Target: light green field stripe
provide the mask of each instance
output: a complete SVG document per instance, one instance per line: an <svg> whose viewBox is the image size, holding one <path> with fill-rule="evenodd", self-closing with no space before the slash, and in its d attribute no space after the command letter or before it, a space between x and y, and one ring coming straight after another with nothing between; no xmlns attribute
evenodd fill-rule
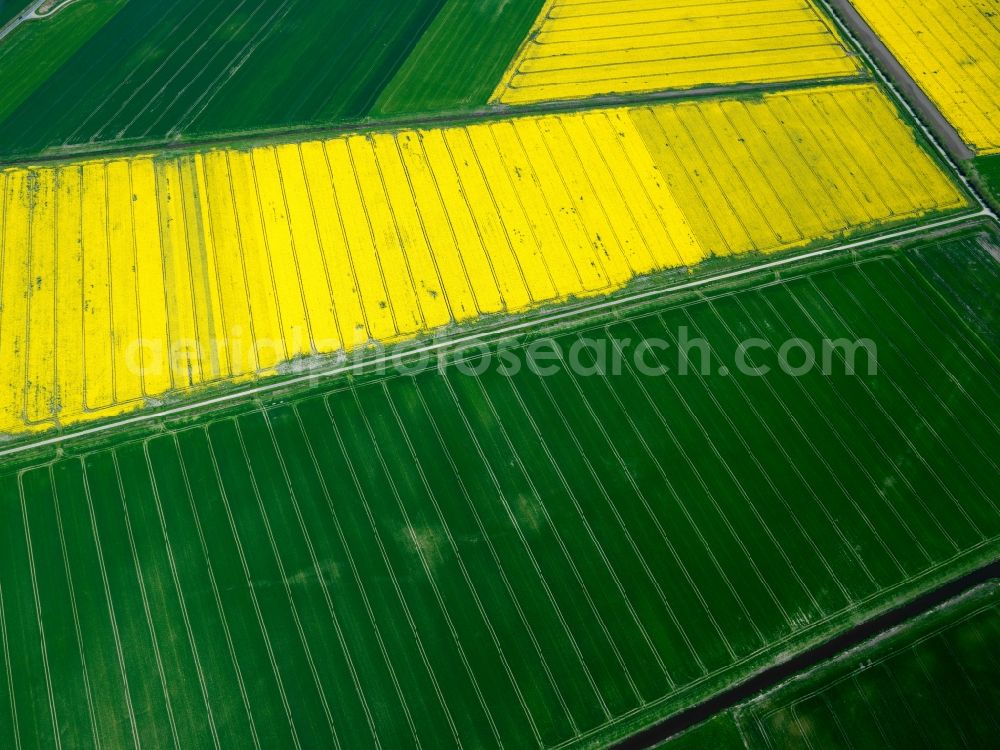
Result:
<svg viewBox="0 0 1000 750"><path fill-rule="evenodd" d="M24 523L24 484L19 482L10 487L11 493L4 497L0 515L0 534L0 567L3 571L4 624L6 628L7 676L13 686L13 718L22 737L29 737L41 745L54 746L57 722L52 699L52 684L47 645L40 625L34 557L31 551L31 536ZM29 483L27 490L39 490Z"/></svg>
<svg viewBox="0 0 1000 750"><path fill-rule="evenodd" d="M402 66L381 93L370 114L376 117L446 111L458 111L485 106L490 96L519 47L543 4L541 0L514 0L470 3L466 0L448 0Z"/></svg>
<svg viewBox="0 0 1000 750"><path fill-rule="evenodd" d="M181 463L176 436L167 435L140 445L146 454L145 463L155 491L153 502L163 519L164 545L173 558L178 593L183 599L183 609L163 613L164 622L176 621L186 611L191 623L191 631L188 640L193 655L196 651L211 706L211 720L207 714L202 718L209 727L214 724L221 747L253 747L257 722L263 722L262 731L273 732L268 711L274 700L269 694L258 715L249 703L250 691L263 683L262 675L254 673L252 679L244 679L240 662L236 658L235 635L243 624L243 613L231 624L221 603L219 580L204 553L203 541L207 542L189 490L190 480L185 466ZM121 453L121 460L126 460L126 453Z"/></svg>
<svg viewBox="0 0 1000 750"><path fill-rule="evenodd" d="M73 604L75 597L75 585L63 551L64 539L58 532L61 519L61 508L56 497L49 466L42 466L24 473L21 479L24 496L31 499L23 505L25 528L29 533L37 586L40 620L46 634L45 642L46 660L53 688L53 709L57 719L59 735L65 747L82 747L95 741L96 733L93 691L85 666L78 620ZM69 602L70 612L65 611Z"/></svg>
<svg viewBox="0 0 1000 750"><path fill-rule="evenodd" d="M13 680L7 619L8 600L12 602L13 590L10 583L5 585L5 579L0 579L0 665L2 669L0 673L0 741L6 746L14 746L18 735L17 724L16 690ZM0 500L5 508L15 508L19 501L18 475L8 474L0 478Z"/></svg>
<svg viewBox="0 0 1000 750"><path fill-rule="evenodd" d="M52 626L68 638L72 636L73 609L78 619L81 648L94 705L95 733L101 745L127 747L133 744L136 728L130 693L126 693L125 675L111 618L111 612L102 575L88 502L82 462L76 459L63 462L53 467L55 495L58 500L62 539L62 559L39 560L39 566L57 566L65 562L72 580L73 596L54 612ZM58 529L50 529L45 533L59 533Z"/></svg>
<svg viewBox="0 0 1000 750"><path fill-rule="evenodd" d="M145 606L155 640L164 680L170 699L170 711L177 737L203 737L207 743L218 739L217 722L214 716L205 663L209 649L199 648L191 624L191 615L180 587L176 558L161 516L163 510L149 473L141 468L147 463L142 443L133 443L118 449L115 453L117 464L136 468L121 474L121 491L128 500L123 506L130 537L129 541L137 560Z"/></svg>
<svg viewBox="0 0 1000 750"><path fill-rule="evenodd" d="M211 442L204 430L192 430L178 434L182 460L190 482L191 499L204 535L210 565L217 582L221 604L232 634L233 647L245 681L258 738L262 746L290 746L305 728L297 725L290 698L306 685L310 675L305 671L287 685L288 675L280 668L295 643L295 632L270 632L258 593L244 567L248 558L247 546L251 541L240 538L232 503L238 503L239 517L249 517L254 511L254 498L247 493L230 498L222 486ZM254 538L250 549L254 558L267 555L267 538ZM245 464L231 463L229 469L246 471ZM269 579L260 583L280 587L280 581ZM276 615L290 616L286 603ZM314 688L311 697L314 704L319 702ZM229 450L238 450L238 446L230 445ZM313 722L322 717L312 716Z"/></svg>
<svg viewBox="0 0 1000 750"><path fill-rule="evenodd" d="M322 399L317 399L301 405L298 412L331 499L329 527L332 520L343 543L342 559L345 564L337 580L339 588L355 602L360 595L363 605L344 613L357 621L355 639L360 655L367 654L372 666L365 671L369 683L388 674L392 687L391 691L384 685L370 695L372 700L383 698L390 704L391 716L388 724L379 726L380 738L383 731L410 743L414 733L430 746L449 742L452 732L446 708L435 687L423 637L418 641L411 624L414 615L406 598L409 579L420 575L413 548L400 548L400 538L394 534L385 539L383 524L391 527L394 514L384 506L392 501L392 495L379 493L369 498L373 483L379 479L375 467L356 455L345 453L345 447L354 448L350 426L333 420ZM443 632L436 635L442 639L451 637ZM401 564L399 558L404 555L410 557ZM366 634L374 634L377 645Z"/></svg>
<svg viewBox="0 0 1000 750"><path fill-rule="evenodd" d="M67 502L84 500L91 515L99 561L98 574L86 581L89 586L103 585L111 603L111 636L124 671L128 696L128 716L135 724L135 738L140 745L161 747L173 745L176 735L168 689L158 642L154 636L148 612L148 599L140 583L131 549L123 496L120 489L113 455L108 452L87 456L84 463L89 490L86 498L67 498Z"/></svg>

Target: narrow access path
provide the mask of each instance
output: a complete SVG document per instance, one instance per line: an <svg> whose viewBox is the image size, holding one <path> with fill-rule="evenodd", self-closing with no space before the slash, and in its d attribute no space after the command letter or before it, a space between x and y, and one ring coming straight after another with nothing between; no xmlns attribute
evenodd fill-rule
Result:
<svg viewBox="0 0 1000 750"><path fill-rule="evenodd" d="M827 0L845 25L897 88L903 94L955 161L962 162L969 160L975 155L937 107L858 12L850 0Z"/></svg>

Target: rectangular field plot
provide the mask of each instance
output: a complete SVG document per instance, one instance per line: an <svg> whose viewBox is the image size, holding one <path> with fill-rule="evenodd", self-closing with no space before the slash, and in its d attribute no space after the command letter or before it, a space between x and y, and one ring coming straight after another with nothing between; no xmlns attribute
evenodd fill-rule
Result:
<svg viewBox="0 0 1000 750"><path fill-rule="evenodd" d="M487 315L516 313L572 298L607 294L642 276L716 257L787 250L966 206L966 199L920 145L885 96L874 85L851 85L769 94L757 100L727 99L510 119L459 127L377 133L235 150L111 159L0 171L0 242L2 277L0 433L18 433L114 415L210 383L231 383L273 373L299 358L356 350L370 342L393 343Z"/></svg>
<svg viewBox="0 0 1000 750"><path fill-rule="evenodd" d="M1000 397L995 379L1000 323L995 305L1000 269L975 229L936 244L834 260L625 309L508 342L506 349L409 364L409 370L342 380L92 443L69 442L50 455L23 456L0 472L0 616L5 647L0 656L0 747L86 746L359 747L600 747L900 600L997 555L1000 524L995 488ZM824 339L865 339L878 347L874 373L862 353L851 376L843 347L829 365L793 371L778 366L784 342L797 338L799 354ZM690 351L686 375L678 363L678 349Z"/></svg>
<svg viewBox="0 0 1000 750"><path fill-rule="evenodd" d="M1000 37L999 10L995 0L851 0L856 8L907 71L912 76L971 147L983 154L1000 152Z"/></svg>
<svg viewBox="0 0 1000 750"><path fill-rule="evenodd" d="M509 105L607 95L696 88L704 86L828 79L859 74L861 69L833 26L811 0L740 0L728 2L641 0L548 0L517 56L494 93L493 100Z"/></svg>

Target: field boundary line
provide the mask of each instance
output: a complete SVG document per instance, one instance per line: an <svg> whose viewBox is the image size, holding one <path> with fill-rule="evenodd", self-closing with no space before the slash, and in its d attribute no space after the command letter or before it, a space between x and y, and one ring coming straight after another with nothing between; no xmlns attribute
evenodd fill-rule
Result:
<svg viewBox="0 0 1000 750"><path fill-rule="evenodd" d="M506 121L526 117L580 112L727 97L762 95L803 89L872 83L870 74L849 77L804 79L800 81L781 81L755 84L711 85L694 88L657 91L634 95L606 95L536 104L483 106L472 109L317 124L302 124L273 128L258 127L241 131L189 134L183 137L152 139L129 139L59 146L34 154L0 153L0 169L96 159L143 155L200 152L223 148L238 149L326 139L341 136L431 128L445 128Z"/></svg>
<svg viewBox="0 0 1000 750"><path fill-rule="evenodd" d="M403 352L385 353L378 356L236 390L172 407L127 417L80 430L31 441L0 450L0 459L46 446L56 445L80 438L101 434L115 429L179 415L304 383L313 382L360 371L391 360L403 363L416 356L455 348L468 343L493 342L511 334L559 321L568 320L681 291L699 288L708 285L839 253L912 237L939 229L973 222L977 218L988 217L996 221L997 217L988 207L982 206L977 213L967 213L827 247L664 287L639 291L610 300L597 301L567 310L562 310L488 330L476 331L427 344Z"/></svg>

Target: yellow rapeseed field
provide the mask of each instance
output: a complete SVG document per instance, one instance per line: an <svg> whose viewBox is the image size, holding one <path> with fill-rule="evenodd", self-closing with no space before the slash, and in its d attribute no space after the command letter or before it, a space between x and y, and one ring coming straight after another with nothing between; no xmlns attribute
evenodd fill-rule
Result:
<svg viewBox="0 0 1000 750"><path fill-rule="evenodd" d="M112 415L205 386L267 375L299 357L351 350L372 341L393 342L487 314L516 312L569 298L607 293L646 273L695 264L712 255L776 251L964 204L963 196L921 148L879 88L866 84L800 90L749 100L735 98L518 118L458 127L354 135L300 143L96 160L52 166L0 170L0 432L15 433Z"/></svg>
<svg viewBox="0 0 1000 750"><path fill-rule="evenodd" d="M859 62L849 54L832 24L810 0L742 0L708 3L701 0L548 0L519 52L493 95L493 100L507 104L522 104L550 100L577 99L600 95L686 89L699 86L826 79L859 73Z"/></svg>
<svg viewBox="0 0 1000 750"><path fill-rule="evenodd" d="M1000 4L995 0L852 0L860 13L970 146L982 154L1000 153Z"/></svg>

